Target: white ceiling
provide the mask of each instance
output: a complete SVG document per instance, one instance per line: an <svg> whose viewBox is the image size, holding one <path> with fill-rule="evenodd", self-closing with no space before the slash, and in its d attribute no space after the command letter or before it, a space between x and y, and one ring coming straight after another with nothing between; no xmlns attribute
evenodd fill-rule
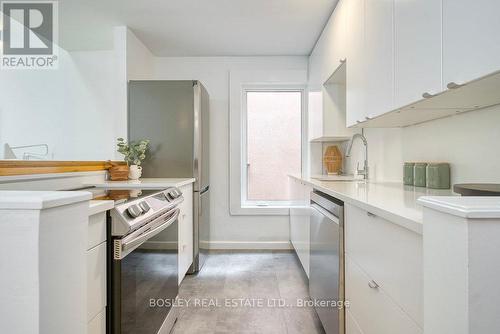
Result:
<svg viewBox="0 0 500 334"><path fill-rule="evenodd" d="M61 46L69 50L106 49L112 45L112 26L127 25L156 56L238 56L309 55L326 22L335 7L338 0L155 0L59 0L60 23L59 36Z"/></svg>

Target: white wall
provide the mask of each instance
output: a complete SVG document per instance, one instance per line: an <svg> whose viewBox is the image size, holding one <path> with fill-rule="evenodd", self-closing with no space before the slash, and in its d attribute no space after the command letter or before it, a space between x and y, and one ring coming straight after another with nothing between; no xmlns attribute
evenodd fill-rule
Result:
<svg viewBox="0 0 500 334"><path fill-rule="evenodd" d="M214 57L212 58L156 58L154 70L154 79L171 80L187 80L196 79L201 81L207 89L210 95L210 110L211 114L210 123L210 140L211 150L210 165L211 173L210 177L211 187L211 239L215 246L226 247L233 242L244 242L238 246L245 245L249 246L264 242L276 242L271 245L287 245L289 238L288 216L231 216L229 212L229 79L230 71L239 70L302 70L307 69L307 57Z"/></svg>
<svg viewBox="0 0 500 334"><path fill-rule="evenodd" d="M451 163L452 173L452 183L463 182L500 182L500 156L498 146L500 139L500 105L484 110L471 112L400 129L364 129L369 145L369 160L371 177L377 180L402 182L403 161L445 161ZM339 17L339 7L337 7L324 30L309 60L309 84L314 87L321 85L331 74L338 64L338 52L335 48L334 36L336 37L333 21ZM349 171L353 171L357 160L362 165L363 156L361 144L357 143L353 151L355 156L347 161ZM332 120L341 124L344 120L342 115L334 115ZM343 135L345 130L339 130L339 135ZM312 159L319 159L316 154ZM324 107L328 107L328 103L324 103Z"/></svg>
<svg viewBox="0 0 500 334"><path fill-rule="evenodd" d="M3 158L3 147L6 142L13 146L43 144L49 144L49 160L106 160L113 157L112 134L107 128L113 121L115 71L113 64L113 51L95 51L69 52L59 49L59 68L55 70L2 70L0 76L0 158ZM42 152L38 149L31 149L30 152Z"/></svg>

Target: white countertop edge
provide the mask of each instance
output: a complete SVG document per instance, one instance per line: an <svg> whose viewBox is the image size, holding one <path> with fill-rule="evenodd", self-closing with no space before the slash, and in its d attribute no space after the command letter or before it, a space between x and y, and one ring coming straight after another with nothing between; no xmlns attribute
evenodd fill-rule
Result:
<svg viewBox="0 0 500 334"><path fill-rule="evenodd" d="M339 199L345 203L351 204L360 208L383 218L400 226L419 234L423 234L423 225L422 220L418 220L402 216L398 214L370 204L366 202L355 199L344 194L321 186L313 183L297 175L290 174L289 176L298 180L304 182L314 188L334 197ZM345 181L338 181L341 182L347 182Z"/></svg>
<svg viewBox="0 0 500 334"><path fill-rule="evenodd" d="M423 196L418 199L418 202L425 207L460 217L464 218L481 219L485 219L500 218L500 197L482 197L472 196L458 197L436 196Z"/></svg>
<svg viewBox="0 0 500 334"><path fill-rule="evenodd" d="M91 200L89 203L89 216L91 216L111 209L114 208L114 201L112 200Z"/></svg>
<svg viewBox="0 0 500 334"><path fill-rule="evenodd" d="M118 181L104 181L100 183L92 183L84 185L98 188L117 189L164 189L170 187L181 187L188 184L196 182L194 178L146 178L138 180Z"/></svg>
<svg viewBox="0 0 500 334"><path fill-rule="evenodd" d="M82 191L0 191L0 209L4 209L8 210L11 209L17 210L30 209L34 209L38 210L61 206L89 200L93 197L90 192Z"/></svg>
<svg viewBox="0 0 500 334"><path fill-rule="evenodd" d="M0 183L6 183L26 181L35 180L44 180L64 178L70 178L78 176L102 175L106 175L107 171L86 171L84 172L76 172L54 173L36 174L22 175L0 176Z"/></svg>

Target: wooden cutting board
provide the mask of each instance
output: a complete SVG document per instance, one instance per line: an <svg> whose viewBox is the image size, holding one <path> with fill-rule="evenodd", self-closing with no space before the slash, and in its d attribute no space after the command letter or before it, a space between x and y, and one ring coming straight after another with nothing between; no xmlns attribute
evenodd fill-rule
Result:
<svg viewBox="0 0 500 334"><path fill-rule="evenodd" d="M338 174L341 172L342 168L342 154L339 148L335 145L331 145L326 148L323 158L323 161L327 174Z"/></svg>

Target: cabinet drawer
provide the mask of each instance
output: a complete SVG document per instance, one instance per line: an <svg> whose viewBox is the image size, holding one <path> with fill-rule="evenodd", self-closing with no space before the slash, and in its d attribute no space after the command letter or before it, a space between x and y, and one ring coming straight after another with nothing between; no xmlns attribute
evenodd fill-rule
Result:
<svg viewBox="0 0 500 334"><path fill-rule="evenodd" d="M106 307L106 243L102 243L87 252L87 320L91 320Z"/></svg>
<svg viewBox="0 0 500 334"><path fill-rule="evenodd" d="M422 236L379 217L374 216L363 210L348 204L345 207L345 249L350 258L356 263L383 288L386 293L421 326L423 326L423 281Z"/></svg>
<svg viewBox="0 0 500 334"><path fill-rule="evenodd" d="M372 279L368 276L346 255L346 300L350 302L348 311L347 324L348 334L358 333L371 334L423 334L422 329L405 313L401 309L385 292L382 287L376 288L372 288L368 284ZM353 324L357 324L359 328L353 326ZM356 323L352 320L355 319Z"/></svg>
<svg viewBox="0 0 500 334"><path fill-rule="evenodd" d="M100 313L89 322L87 328L87 334L106 334L106 321L105 310L103 309Z"/></svg>
<svg viewBox="0 0 500 334"><path fill-rule="evenodd" d="M88 231L88 244L87 249L90 249L98 245L106 240L106 212L102 212L91 216L89 216Z"/></svg>

